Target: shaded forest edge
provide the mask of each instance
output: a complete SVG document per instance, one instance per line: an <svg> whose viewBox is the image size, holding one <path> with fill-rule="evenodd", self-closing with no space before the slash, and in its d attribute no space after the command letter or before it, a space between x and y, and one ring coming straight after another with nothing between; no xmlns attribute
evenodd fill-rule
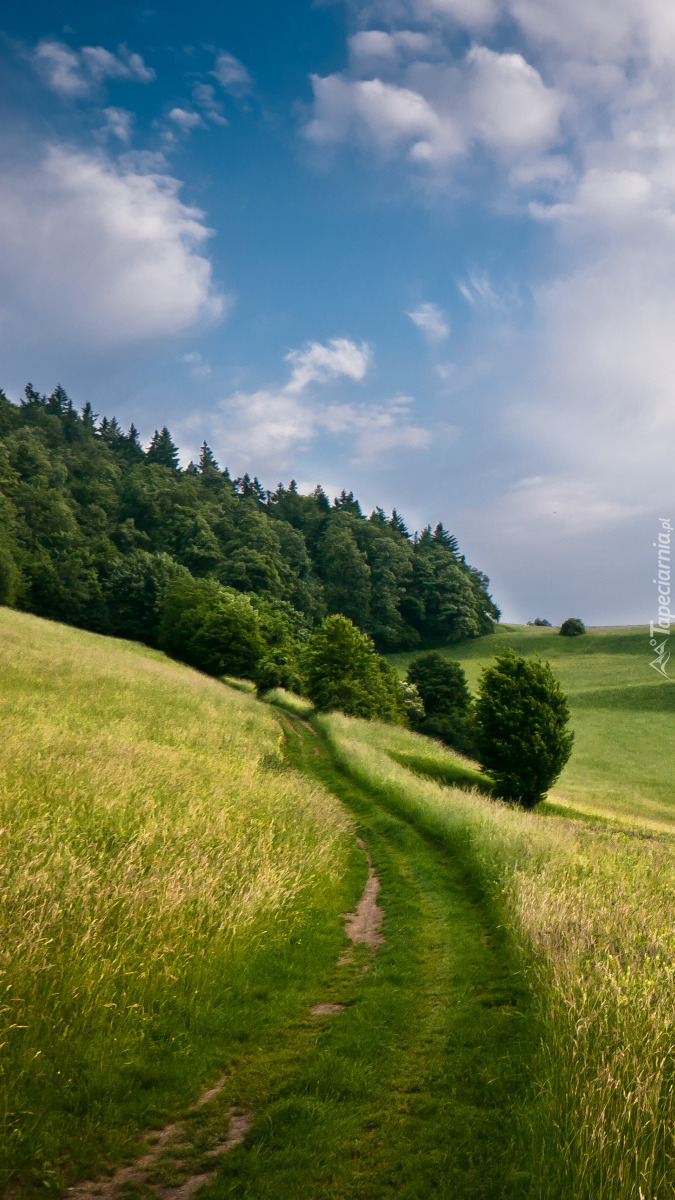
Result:
<svg viewBox="0 0 675 1200"><path fill-rule="evenodd" d="M204 441L198 463L179 468L179 452L166 428L156 432L146 452L133 425L125 433L114 418L100 420L88 403L79 412L61 387L46 397L27 385L23 402L14 405L0 390L0 603L97 632L157 645L165 593L172 581L209 580L246 597L269 629L280 622L302 640L328 614L342 614L373 639L380 652L426 648L490 633L500 614L488 592L489 578L466 562L455 539L440 523L412 536L395 509L389 517L378 507L366 518L352 492L344 492L331 503L319 485L311 495L300 495L294 481L271 492L247 474L236 480L218 464Z"/></svg>

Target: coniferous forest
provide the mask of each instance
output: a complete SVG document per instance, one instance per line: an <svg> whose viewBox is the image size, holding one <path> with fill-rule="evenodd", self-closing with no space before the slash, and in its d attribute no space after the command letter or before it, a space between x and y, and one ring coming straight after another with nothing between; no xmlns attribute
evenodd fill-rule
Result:
<svg viewBox="0 0 675 1200"><path fill-rule="evenodd" d="M216 596L247 599L268 642L274 642L274 629L280 625L302 639L326 614L342 614L372 638L380 652L427 647L489 633L500 614L488 593L489 579L466 562L454 537L439 524L412 536L395 509L389 516L379 507L367 517L350 491L330 501L319 485L311 495L300 495L294 482L270 492L248 474L234 480L204 442L198 463L179 468L179 452L166 428L156 433L145 451L133 424L125 433L114 418L99 418L88 403L79 412L60 386L48 397L27 386L20 406L0 392L0 603L87 629L158 645L166 590L178 583L205 603Z"/></svg>

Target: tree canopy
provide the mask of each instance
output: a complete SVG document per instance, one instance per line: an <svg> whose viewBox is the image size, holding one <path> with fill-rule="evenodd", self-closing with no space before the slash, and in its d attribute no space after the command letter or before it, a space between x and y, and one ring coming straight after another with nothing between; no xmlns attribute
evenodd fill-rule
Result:
<svg viewBox="0 0 675 1200"><path fill-rule="evenodd" d="M569 711L566 699L547 662L519 657L510 650L495 657L494 663L483 672L474 708L474 742L479 761L493 777L498 795L530 809L542 799L560 774L570 755L574 736L568 729Z"/></svg>
<svg viewBox="0 0 675 1200"><path fill-rule="evenodd" d="M344 490L332 503L320 487L303 496L294 481L271 492L247 473L233 481L226 466L222 470L205 440L196 463L180 469L178 449L167 426L155 432L145 451L134 423L125 432L114 417L99 417L88 403L79 412L61 386L43 396L28 384L22 404L13 404L0 391L0 601L37 614L102 632L159 644L161 611L167 589L183 580L207 581L259 603L292 610L309 631L327 615L344 615L382 651L416 650L489 632L500 615L490 596L488 578L467 564L454 538L440 523L412 537L398 511L364 514L352 492ZM277 645L268 663L268 676L295 668L283 647Z"/></svg>

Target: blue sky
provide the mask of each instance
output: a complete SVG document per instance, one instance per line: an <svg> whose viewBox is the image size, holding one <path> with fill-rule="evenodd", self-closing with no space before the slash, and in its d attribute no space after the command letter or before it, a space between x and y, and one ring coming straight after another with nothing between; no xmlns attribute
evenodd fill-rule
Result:
<svg viewBox="0 0 675 1200"><path fill-rule="evenodd" d="M589 623L647 623L654 614L653 547L660 517L672 517L675 353L675 11L670 0L398 0L367 3L186 4L41 4L29 2L5 20L0 41L0 386L17 399L26 381L47 392L59 381L75 401L139 426L144 437L166 422L187 461L205 437L223 466L258 474L267 487L295 476L301 487L352 488L366 506L397 507L413 529L440 520L457 535L469 560L491 576L494 596L509 620L579 615Z"/></svg>

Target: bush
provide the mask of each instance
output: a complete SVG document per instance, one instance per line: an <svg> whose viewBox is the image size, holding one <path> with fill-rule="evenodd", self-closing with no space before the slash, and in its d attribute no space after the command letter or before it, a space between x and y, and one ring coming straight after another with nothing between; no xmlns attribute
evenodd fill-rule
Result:
<svg viewBox="0 0 675 1200"><path fill-rule="evenodd" d="M494 778L496 792L504 799L517 802L526 808L531 808L542 799L560 774L571 753L573 733L567 731L569 711L566 699L547 662L517 657L511 650L496 657L493 665L484 670L474 710L473 727L474 744L481 764Z"/></svg>
<svg viewBox="0 0 675 1200"><path fill-rule="evenodd" d="M551 622L546 619L541 618L537 617L533 621L529 621L528 624L529 625L537 627L552 627Z"/></svg>
<svg viewBox="0 0 675 1200"><path fill-rule="evenodd" d="M319 711L337 711L368 719L377 718L387 721L402 722L405 714L403 692L393 668L375 652L374 645L368 636L359 632L350 620L340 615L334 615L326 618L312 636L302 659L305 693Z"/></svg>
<svg viewBox="0 0 675 1200"><path fill-rule="evenodd" d="M577 618L567 618L562 624L559 631L562 636L572 637L581 635L587 631L583 621Z"/></svg>
<svg viewBox="0 0 675 1200"><path fill-rule="evenodd" d="M465 674L460 664L447 659L437 652L430 652L413 661L407 673L408 683L416 687L423 704L424 710L422 715L411 714L411 723L414 728L428 736L436 738L463 752L469 752L471 748L471 738L467 719L471 698Z"/></svg>
<svg viewBox="0 0 675 1200"><path fill-rule="evenodd" d="M195 580L190 577L174 581L167 587L160 631L160 646L170 654L207 673L219 676L226 674L252 678L264 648L257 615L247 597L211 580Z"/></svg>
<svg viewBox="0 0 675 1200"><path fill-rule="evenodd" d="M302 683L294 656L286 654L284 651L274 650L259 660L255 672L255 678L258 694L261 695L271 690L280 688L292 693L300 693L302 689Z"/></svg>

